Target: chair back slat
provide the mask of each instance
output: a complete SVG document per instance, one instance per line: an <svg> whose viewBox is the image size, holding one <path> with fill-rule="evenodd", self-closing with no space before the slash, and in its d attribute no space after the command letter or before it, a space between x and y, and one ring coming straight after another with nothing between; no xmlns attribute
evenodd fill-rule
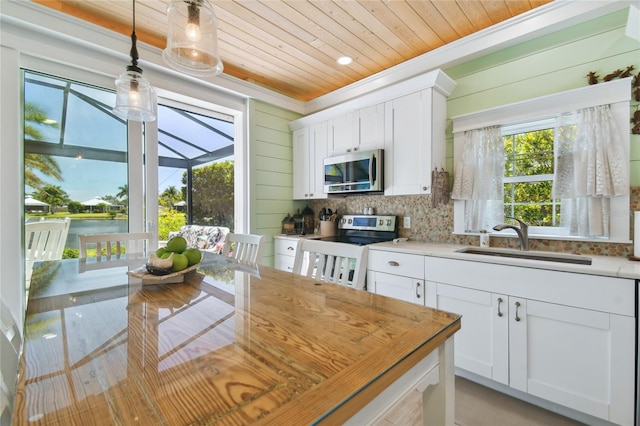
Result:
<svg viewBox="0 0 640 426"><path fill-rule="evenodd" d="M229 233L226 238L222 253L225 256L229 256L241 261L253 263L258 263L262 261L265 242L265 237L260 235L248 234L241 234Z"/></svg>
<svg viewBox="0 0 640 426"><path fill-rule="evenodd" d="M307 239L299 239L293 269L294 273L312 278L321 281L333 283L364 290L365 284L366 267L368 255L368 248L364 246Z"/></svg>
<svg viewBox="0 0 640 426"><path fill-rule="evenodd" d="M152 238L152 233L148 232L141 232L137 233L121 233L103 234L79 235L80 258L87 258L87 247L95 245L96 249L96 257L101 258L103 247L105 250L105 254L108 259L113 256L120 257L124 252L132 254L132 253L145 254L151 250L147 245Z"/></svg>

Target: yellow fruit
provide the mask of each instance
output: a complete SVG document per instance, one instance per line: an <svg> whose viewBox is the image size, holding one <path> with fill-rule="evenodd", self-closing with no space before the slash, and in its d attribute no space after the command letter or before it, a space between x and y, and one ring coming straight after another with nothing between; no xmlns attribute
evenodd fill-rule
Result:
<svg viewBox="0 0 640 426"><path fill-rule="evenodd" d="M155 253L157 256L161 258L167 251L166 250L164 247L160 247L162 248L158 248Z"/></svg>
<svg viewBox="0 0 640 426"><path fill-rule="evenodd" d="M177 237L174 237L168 241L165 250L171 252L178 253L182 253L187 247L187 242L184 237L179 236L175 236Z"/></svg>
<svg viewBox="0 0 640 426"><path fill-rule="evenodd" d="M195 248L190 248L185 250L182 254L186 256L189 260L189 266L191 266L200 262L202 257L202 255L199 249Z"/></svg>
<svg viewBox="0 0 640 426"><path fill-rule="evenodd" d="M174 272L178 272L188 267L189 265L189 259L183 254L174 253L173 258L173 270Z"/></svg>

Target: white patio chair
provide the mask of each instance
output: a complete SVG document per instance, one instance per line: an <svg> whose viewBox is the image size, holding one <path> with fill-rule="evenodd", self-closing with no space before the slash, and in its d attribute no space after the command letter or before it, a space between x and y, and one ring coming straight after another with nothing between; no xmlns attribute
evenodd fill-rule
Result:
<svg viewBox="0 0 640 426"><path fill-rule="evenodd" d="M50 220L42 220L35 222L29 222L25 223L25 244L26 278L27 288L30 281L34 262L38 261L55 260L61 260L70 226L70 217L63 220L54 219Z"/></svg>
<svg viewBox="0 0 640 426"><path fill-rule="evenodd" d="M79 235L80 259L87 259L87 247L96 247L96 257L100 259L103 255L101 249L105 248L105 253L107 258L114 256L118 259L123 253L130 253L145 254L151 249L147 246L152 237L152 232L141 232L137 233L121 233L103 234Z"/></svg>
<svg viewBox="0 0 640 426"><path fill-rule="evenodd" d="M222 253L223 256L230 256L237 260L253 263L261 262L265 243L265 237L260 235L246 234L240 234L228 233L226 238Z"/></svg>
<svg viewBox="0 0 640 426"><path fill-rule="evenodd" d="M309 239L299 239L297 246L293 269L293 273L306 276L318 280L348 286L360 290L364 289L368 252L368 247L344 243L322 241ZM305 253L308 253L308 262L305 269L303 267Z"/></svg>

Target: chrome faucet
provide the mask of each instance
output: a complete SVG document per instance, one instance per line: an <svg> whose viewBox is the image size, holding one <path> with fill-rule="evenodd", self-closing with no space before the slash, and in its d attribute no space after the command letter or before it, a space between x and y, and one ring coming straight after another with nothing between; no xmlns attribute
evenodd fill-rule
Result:
<svg viewBox="0 0 640 426"><path fill-rule="evenodd" d="M528 233L528 225L521 220L514 217L506 217L514 220L518 221L520 226L508 224L502 224L494 226L493 229L497 231L501 231L505 229L513 229L517 233L520 243L520 249L524 251L529 250Z"/></svg>

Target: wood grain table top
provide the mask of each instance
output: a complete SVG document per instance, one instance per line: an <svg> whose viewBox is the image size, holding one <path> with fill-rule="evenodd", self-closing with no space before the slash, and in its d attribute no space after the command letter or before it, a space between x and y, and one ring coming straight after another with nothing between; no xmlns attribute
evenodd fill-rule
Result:
<svg viewBox="0 0 640 426"><path fill-rule="evenodd" d="M32 277L14 412L14 424L73 425L172 425L313 424L342 422L354 414L389 384L460 329L460 316L361 291L316 281L267 267L237 263L206 252L199 269L186 275L183 283L147 285L125 273L145 263L143 257L100 262L74 259L37 263Z"/></svg>

